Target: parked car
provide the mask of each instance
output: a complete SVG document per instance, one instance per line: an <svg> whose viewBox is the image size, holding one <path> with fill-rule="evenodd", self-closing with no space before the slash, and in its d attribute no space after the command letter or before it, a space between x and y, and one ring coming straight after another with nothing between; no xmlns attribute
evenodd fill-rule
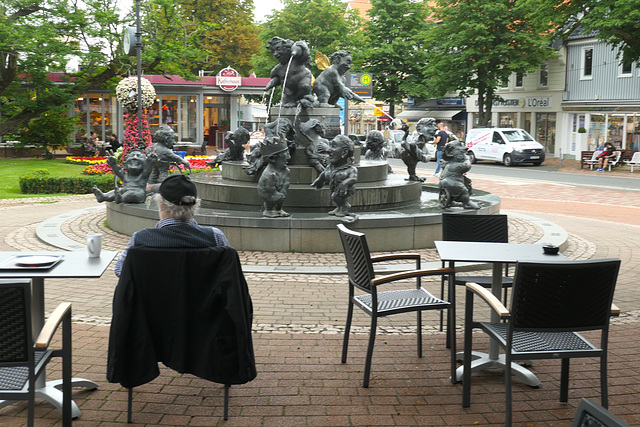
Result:
<svg viewBox="0 0 640 427"><path fill-rule="evenodd" d="M506 166L511 166L517 163L532 163L537 166L541 164L545 159L545 148L529 134L525 130L517 128L482 128L480 129L473 129L468 132L465 142L468 150L468 154L473 164L478 160L490 160L502 163Z"/></svg>
<svg viewBox="0 0 640 427"><path fill-rule="evenodd" d="M255 131L250 134L250 139L247 153L251 153L264 138L264 133L260 131Z"/></svg>

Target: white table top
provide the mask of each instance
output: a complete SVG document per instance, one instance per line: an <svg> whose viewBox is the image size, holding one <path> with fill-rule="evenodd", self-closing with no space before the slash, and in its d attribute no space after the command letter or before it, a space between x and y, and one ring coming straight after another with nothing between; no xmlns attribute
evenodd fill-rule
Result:
<svg viewBox="0 0 640 427"><path fill-rule="evenodd" d="M48 251L0 252L0 265L9 257L17 255L62 255L64 259L48 270L30 269L29 268L5 270L0 270L0 278L32 278L36 277L51 278L100 278L118 252L102 250L100 258L89 258L86 250L82 251Z"/></svg>
<svg viewBox="0 0 640 427"><path fill-rule="evenodd" d="M445 261L468 262L482 262L513 263L517 261L529 261L544 262L567 261L568 259L563 254L551 255L544 254L542 244L492 243L488 242L437 241L434 241L441 260Z"/></svg>

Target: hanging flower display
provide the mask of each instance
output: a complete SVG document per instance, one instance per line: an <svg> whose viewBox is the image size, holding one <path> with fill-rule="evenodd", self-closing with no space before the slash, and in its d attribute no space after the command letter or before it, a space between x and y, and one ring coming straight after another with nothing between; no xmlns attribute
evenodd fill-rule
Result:
<svg viewBox="0 0 640 427"><path fill-rule="evenodd" d="M137 95L138 89L138 78L134 76L125 78L116 86L116 96L118 101L122 106L122 107L131 112L138 110L138 99ZM153 105L156 95L155 89L151 83L145 78L141 78L141 82L142 96L141 101L143 110L147 109Z"/></svg>
<svg viewBox="0 0 640 427"><path fill-rule="evenodd" d="M125 113L124 122L124 140L120 162L123 162L126 156L132 149L142 147L138 147L139 138L138 135L139 130L138 123L138 116L134 111L129 113ZM142 148L152 145L152 139L146 112L142 115L142 141L144 145Z"/></svg>

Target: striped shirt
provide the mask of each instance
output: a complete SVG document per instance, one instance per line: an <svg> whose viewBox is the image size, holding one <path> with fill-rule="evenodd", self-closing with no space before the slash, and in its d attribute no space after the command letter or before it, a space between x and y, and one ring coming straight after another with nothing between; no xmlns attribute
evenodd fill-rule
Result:
<svg viewBox="0 0 640 427"><path fill-rule="evenodd" d="M114 269L116 276L120 276L125 258L129 249L134 246L139 247L174 248L180 247L191 248L214 246L231 246L223 232L214 227L207 227L198 225L194 218L184 222L170 217L162 219L155 225L155 229L161 229L166 228L168 232L170 228L176 227L177 233L168 233L157 230L154 233L154 228L150 228L138 231L133 234L125 249L120 255ZM144 234L144 239L139 237Z"/></svg>

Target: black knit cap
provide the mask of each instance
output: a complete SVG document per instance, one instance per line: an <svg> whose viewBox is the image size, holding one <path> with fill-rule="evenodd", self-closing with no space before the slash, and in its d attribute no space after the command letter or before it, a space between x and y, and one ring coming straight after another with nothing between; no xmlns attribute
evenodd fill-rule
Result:
<svg viewBox="0 0 640 427"><path fill-rule="evenodd" d="M192 196L197 199L197 190L195 184L185 175L178 173L169 176L161 183L159 191L164 199L176 205L185 206L190 206L195 204L195 200L192 202L183 202L182 198L186 196Z"/></svg>

